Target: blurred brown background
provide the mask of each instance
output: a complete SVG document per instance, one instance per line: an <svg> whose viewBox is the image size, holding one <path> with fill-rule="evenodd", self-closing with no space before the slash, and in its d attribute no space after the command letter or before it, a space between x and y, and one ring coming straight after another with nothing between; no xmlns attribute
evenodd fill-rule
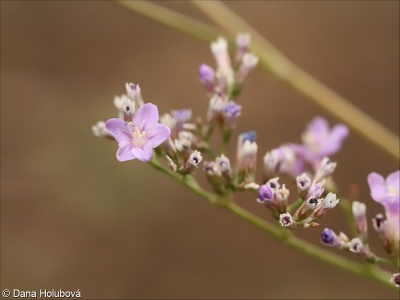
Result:
<svg viewBox="0 0 400 300"><path fill-rule="evenodd" d="M225 211L213 207L140 161L120 163L115 159L116 144L93 136L90 128L95 122L116 116L112 98L125 92L124 83L130 81L139 83L146 101L157 104L161 113L177 108L193 108L195 116L205 116L207 100L196 76L200 63L215 64L208 45L129 11L110 1L1 1L1 288L28 290L50 289L81 290L83 298L354 298L398 298L398 291L324 264L287 247ZM295 62L399 135L399 1L236 1L225 3L238 13ZM279 80L256 69L239 100L244 106L238 131L257 129L260 161L265 152L287 141L299 142L301 133L314 115L326 116L331 124L339 122ZM352 131L341 153L333 158L339 162L335 178L344 192L352 182L360 186L360 200L368 203L369 220L375 213L384 211L369 196L366 175L373 170L385 176L398 168L399 163ZM321 227L296 231L301 236L317 245L321 229L328 227L349 232L339 208L322 218ZM253 194L245 193L236 198L236 202L268 220L270 214L257 204ZM187 2L159 2L166 6L205 20L203 15ZM373 250L383 254L374 232L370 230Z"/></svg>

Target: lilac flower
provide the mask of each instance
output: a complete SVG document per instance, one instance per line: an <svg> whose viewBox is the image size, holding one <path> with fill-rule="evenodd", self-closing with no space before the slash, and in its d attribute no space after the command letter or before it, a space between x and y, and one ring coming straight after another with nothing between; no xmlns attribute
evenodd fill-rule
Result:
<svg viewBox="0 0 400 300"><path fill-rule="evenodd" d="M116 156L119 161L124 161L134 159L136 158L142 161L149 161L152 156L152 149L158 146L170 136L171 131L167 126L158 123L159 117L157 106L150 103L147 103L140 107L136 112L133 118L132 122L127 123L120 119L114 118L107 121L105 127L111 132L118 143L119 147Z"/></svg>
<svg viewBox="0 0 400 300"><path fill-rule="evenodd" d="M376 173L370 173L368 176L368 181L371 192L371 197L377 202L383 205L385 209L387 219L384 226L373 226L380 229L378 231L383 239L385 248L389 253L395 248L397 252L399 248L398 248L400 229L400 203L399 199L400 179L400 171L398 170L388 175L386 180L380 175Z"/></svg>
<svg viewBox="0 0 400 300"><path fill-rule="evenodd" d="M306 131L302 134L303 145L295 144L291 144L292 149L300 156L305 158L309 162L316 168L317 168L324 157L328 157L334 154L340 150L344 139L348 136L349 130L344 124L337 124L331 129L329 129L329 125L325 118L317 117L310 122Z"/></svg>
<svg viewBox="0 0 400 300"><path fill-rule="evenodd" d="M400 174L400 170L392 173L387 176L386 181L382 176L378 174L373 172L368 175L368 181L371 192L371 197L377 202L384 206L387 214L399 216L399 204Z"/></svg>

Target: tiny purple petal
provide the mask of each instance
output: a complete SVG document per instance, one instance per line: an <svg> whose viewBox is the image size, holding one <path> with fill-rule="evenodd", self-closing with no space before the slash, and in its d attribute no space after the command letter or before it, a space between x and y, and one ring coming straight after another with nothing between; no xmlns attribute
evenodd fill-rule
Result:
<svg viewBox="0 0 400 300"><path fill-rule="evenodd" d="M112 134L117 141L120 147L124 147L126 145L131 143L132 136L127 125L125 124L127 123L122 120L117 118L113 118L106 121L105 126Z"/></svg>
<svg viewBox="0 0 400 300"><path fill-rule="evenodd" d="M324 133L329 131L329 127L328 123L325 118L319 117L315 117L310 123L307 129L317 135L321 133Z"/></svg>
<svg viewBox="0 0 400 300"><path fill-rule="evenodd" d="M371 192L371 196L375 201L380 202L382 201L385 195L385 181L383 177L377 173L373 172L368 175L368 182Z"/></svg>
<svg viewBox="0 0 400 300"><path fill-rule="evenodd" d="M145 162L150 160L152 155L152 148L146 144L146 145L141 148L135 148L137 147L132 148L132 152L135 158L136 158L141 161Z"/></svg>
<svg viewBox="0 0 400 300"><path fill-rule="evenodd" d="M166 126L158 123L159 114L158 113L158 107L150 103L148 103L141 106L136 112L131 123L127 123L119 119L111 119L106 122L105 126L115 138L118 142L119 146L117 153L117 160L122 161L130 160L136 158L142 161L149 161L152 156L152 149L158 146L168 138L171 133L170 129Z"/></svg>
<svg viewBox="0 0 400 300"><path fill-rule="evenodd" d="M147 103L138 108L133 118L132 122L136 128L137 127L138 127L140 131L151 131L151 127L155 124L158 123L159 118L158 109L156 105L149 103Z"/></svg>
<svg viewBox="0 0 400 300"><path fill-rule="evenodd" d="M400 170L394 172L390 174L389 174L386 180L386 184L389 186L400 188Z"/></svg>
<svg viewBox="0 0 400 300"><path fill-rule="evenodd" d="M213 68L206 64L202 64L199 68L198 74L201 81L210 81L214 80L214 72Z"/></svg>
<svg viewBox="0 0 400 300"><path fill-rule="evenodd" d="M132 151L132 147L131 144L128 144L123 147L121 147L118 149L116 154L117 160L121 161L125 161L134 159L135 157L135 156Z"/></svg>
<svg viewBox="0 0 400 300"><path fill-rule="evenodd" d="M165 125L161 124L155 124L152 129L149 133L149 137L145 145L149 144L152 148L154 148L158 146L166 140L167 140L171 133L171 131L169 127Z"/></svg>

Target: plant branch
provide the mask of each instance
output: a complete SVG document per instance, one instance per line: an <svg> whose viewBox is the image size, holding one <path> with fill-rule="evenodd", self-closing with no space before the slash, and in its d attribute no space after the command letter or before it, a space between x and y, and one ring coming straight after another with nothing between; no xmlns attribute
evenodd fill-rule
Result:
<svg viewBox="0 0 400 300"><path fill-rule="evenodd" d="M338 118L343 120L354 129L369 140L385 150L398 160L400 159L399 142L399 138L381 124L362 111L351 103L300 68L293 63L245 21L223 3L219 1L191 1L200 9L234 37L239 32L248 32L252 37L252 50L259 56L261 65L266 70L283 79L300 92Z"/></svg>
<svg viewBox="0 0 400 300"><path fill-rule="evenodd" d="M192 36L209 42L223 32L229 32L231 42L235 33L245 31L250 33L254 41L252 49L259 57L260 67L267 71L284 80L294 88L338 118L342 120L363 136L398 160L400 159L399 138L381 124L310 75L290 61L254 29L222 3L214 1L193 1L196 5L217 22L225 31L220 30L210 25L148 1L119 1L120 4L138 13Z"/></svg>
<svg viewBox="0 0 400 300"><path fill-rule="evenodd" d="M226 209L267 233L282 241L289 246L321 261L356 274L374 279L386 285L394 287L389 281L391 274L374 266L367 264L359 264L343 257L309 243L289 234L283 235L281 232L277 231L277 228L264 221L258 217L243 209L232 202Z"/></svg>
<svg viewBox="0 0 400 300"><path fill-rule="evenodd" d="M161 171L181 183L187 188L214 205L223 208L265 232L269 234L293 248L329 264L356 274L374 279L389 286L394 286L389 281L391 274L374 266L367 264L359 264L316 246L312 244L297 238L287 230L283 230L269 223L249 212L237 205L232 201L227 201L202 189L191 175L183 176L173 172L158 162L154 154L149 163L156 169Z"/></svg>

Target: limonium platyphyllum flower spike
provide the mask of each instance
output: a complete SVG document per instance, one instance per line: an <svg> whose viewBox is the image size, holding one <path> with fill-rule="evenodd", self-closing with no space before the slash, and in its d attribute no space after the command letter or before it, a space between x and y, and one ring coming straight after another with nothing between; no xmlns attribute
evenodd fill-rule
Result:
<svg viewBox="0 0 400 300"><path fill-rule="evenodd" d="M107 129L111 132L118 143L119 147L116 155L118 160L121 161L136 159L143 161L149 161L152 156L152 149L158 146L170 136L170 130L167 126L158 123L159 116L157 106L150 103L147 103L140 107L135 114L132 121L128 123L116 118L108 120L105 125Z"/></svg>
<svg viewBox="0 0 400 300"><path fill-rule="evenodd" d="M389 253L393 253L398 255L399 251L400 217L399 218L400 203L399 199L400 179L400 171L398 170L388 175L386 180L380 175L376 173L370 173L368 176L368 182L371 192L371 197L377 202L383 205L385 209L386 221L376 218L374 222L374 227L378 232L381 238L385 248Z"/></svg>
<svg viewBox="0 0 400 300"><path fill-rule="evenodd" d="M291 144L292 149L302 158L309 162L315 169L318 168L324 157L328 157L334 154L340 150L344 139L348 136L349 130L344 124L337 124L331 129L330 129L327 121L321 117L315 117L310 123L307 129L302 136L303 144Z"/></svg>
<svg viewBox="0 0 400 300"><path fill-rule="evenodd" d="M302 136L303 144L286 143L264 154L262 175L260 185L256 180L257 152L256 133L252 131L238 135L236 164L232 167L229 158L222 153L229 153L229 142L239 117L242 113L242 107L236 101L250 72L258 64L258 58L249 52L250 36L244 32L236 37L236 52L233 58L229 56L227 40L219 36L210 46L216 62L216 69L203 63L198 70L199 80L206 90L209 103L206 118L196 117L191 124L192 113L191 109L176 109L164 114L159 121L158 107L153 104L144 102L139 84L125 83L126 94L113 98L118 115L106 122L100 121L91 128L96 136L112 138L118 142L117 160L122 161L137 159L144 161L149 161L151 165L169 175L200 196L246 219L251 223L265 230L278 233L278 229L257 219L240 207L236 207L231 193L248 190L258 192L257 202L261 203L270 211L277 225L291 230L297 227L307 228L317 226L320 218L339 203L338 197L331 191L335 184L330 178L338 164L327 158L340 150L344 140L349 135L346 125L338 124L330 128L325 118L317 117L312 120ZM368 177L372 198L384 206L386 215L378 214L373 220L373 227L378 233L384 247L395 259L399 254L399 180L400 170L391 174L385 179L377 173L371 173ZM353 200L358 197L351 197L353 217L357 234L351 240L342 232L336 234L332 229L326 228L321 233L321 242L325 245L360 255L368 262L375 263L381 261L369 248L367 231L366 204ZM209 192L201 187L195 176L195 172L205 156L202 169L214 192ZM217 150L212 148L211 137L216 131L221 134L221 148ZM391 282L399 287L399 273L393 275ZM344 198L343 209L349 206ZM294 183L294 189L290 193L289 188ZM164 159L164 165L158 159ZM293 182L284 182L287 178Z"/></svg>

